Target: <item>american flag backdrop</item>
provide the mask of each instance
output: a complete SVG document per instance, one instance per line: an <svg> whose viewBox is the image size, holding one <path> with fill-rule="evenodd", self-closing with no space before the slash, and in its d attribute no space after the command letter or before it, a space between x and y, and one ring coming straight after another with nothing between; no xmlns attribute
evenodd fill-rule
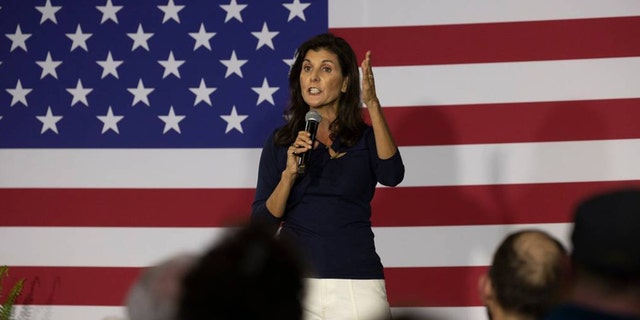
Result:
<svg viewBox="0 0 640 320"><path fill-rule="evenodd" d="M123 296L141 269L180 251L197 251L209 246L228 226L247 220L254 192L260 149L268 133L281 124L288 93L287 74L296 46L311 36L328 30L349 40L361 60L370 49L379 96L405 162L406 176L399 188L379 188L373 203L373 220L377 247L385 268L389 298L394 312L418 311L448 319L485 319L477 291L477 277L486 270L495 247L507 232L530 227L543 228L567 243L573 204L588 194L617 186L640 185L640 0L421 1L295 0L142 0L0 0L0 264L9 265L10 277L2 283L4 292L19 277L27 280L13 317L17 319L81 320L123 316Z"/></svg>

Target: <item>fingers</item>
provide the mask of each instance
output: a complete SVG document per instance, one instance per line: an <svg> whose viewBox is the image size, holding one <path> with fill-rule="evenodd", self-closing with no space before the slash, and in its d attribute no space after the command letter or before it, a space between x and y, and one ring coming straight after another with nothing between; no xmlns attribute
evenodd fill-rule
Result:
<svg viewBox="0 0 640 320"><path fill-rule="evenodd" d="M299 157L293 145L292 145L288 148L287 152L286 171L292 173L297 174L298 168L298 157Z"/></svg>
<svg viewBox="0 0 640 320"><path fill-rule="evenodd" d="M298 135L296 139L293 144L296 147L300 148L304 148L303 152L312 148L313 141L311 139L311 135L309 132L305 131L299 131Z"/></svg>
<svg viewBox="0 0 640 320"><path fill-rule="evenodd" d="M365 59L363 60L361 65L362 69L362 101L367 107L371 104L377 100L376 95L376 89L375 80L371 65L371 51L367 51L365 55Z"/></svg>
<svg viewBox="0 0 640 320"><path fill-rule="evenodd" d="M370 72L371 68L371 51L367 51L365 55L365 59L364 59L363 63Z"/></svg>
<svg viewBox="0 0 640 320"><path fill-rule="evenodd" d="M289 147L288 152L293 155L299 155L305 152L308 149L305 147L299 147L294 144Z"/></svg>
<svg viewBox="0 0 640 320"><path fill-rule="evenodd" d="M288 149L288 154L295 156L298 155L299 152L297 150L298 148L293 145L291 145Z"/></svg>
<svg viewBox="0 0 640 320"><path fill-rule="evenodd" d="M372 51L368 50L365 55L365 59L363 61L361 65L363 76L363 78L371 80L373 80L373 74L371 64L371 52Z"/></svg>
<svg viewBox="0 0 640 320"><path fill-rule="evenodd" d="M312 142L310 138L310 133L306 131L300 131L296 139L289 148L288 152L293 155L298 155L307 151L311 149L312 147Z"/></svg>

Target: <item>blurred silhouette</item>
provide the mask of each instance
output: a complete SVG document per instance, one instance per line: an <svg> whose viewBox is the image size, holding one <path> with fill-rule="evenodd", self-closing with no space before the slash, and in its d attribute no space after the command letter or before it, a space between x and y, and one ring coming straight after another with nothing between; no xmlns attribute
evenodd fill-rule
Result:
<svg viewBox="0 0 640 320"><path fill-rule="evenodd" d="M623 189L596 194L580 203L575 210L573 231L571 237L572 245L569 301L555 309L546 319L640 319L640 189Z"/></svg>
<svg viewBox="0 0 640 320"><path fill-rule="evenodd" d="M196 260L196 256L194 255L183 253L171 257L158 264L145 269L130 289L126 298L126 310L130 320L171 320L175 319L178 300L181 293L181 285L183 277Z"/></svg>
<svg viewBox="0 0 640 320"><path fill-rule="evenodd" d="M206 252L184 278L182 295L177 318L181 320L240 319L264 319L297 320L302 318L301 300L303 296L305 267L302 263L298 253L291 244L284 239L276 239L272 232L255 223L232 231L216 245Z"/></svg>
<svg viewBox="0 0 640 320"><path fill-rule="evenodd" d="M543 231L535 230L524 230L512 233L506 237L497 249L494 255L492 264L487 273L480 278L479 283L480 296L485 304L490 319L498 320L509 319L538 319L546 314L560 302L562 290L562 276L565 271L567 251L559 241Z"/></svg>

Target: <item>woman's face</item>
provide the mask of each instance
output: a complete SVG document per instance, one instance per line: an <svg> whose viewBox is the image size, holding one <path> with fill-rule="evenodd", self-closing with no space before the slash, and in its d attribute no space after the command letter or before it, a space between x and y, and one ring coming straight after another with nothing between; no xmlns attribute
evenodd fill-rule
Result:
<svg viewBox="0 0 640 320"><path fill-rule="evenodd" d="M348 82L347 77L342 76L342 71L336 54L325 49L307 51L303 61L300 76L300 83L303 100L312 108L318 108L328 106L336 108L340 97L346 91Z"/></svg>

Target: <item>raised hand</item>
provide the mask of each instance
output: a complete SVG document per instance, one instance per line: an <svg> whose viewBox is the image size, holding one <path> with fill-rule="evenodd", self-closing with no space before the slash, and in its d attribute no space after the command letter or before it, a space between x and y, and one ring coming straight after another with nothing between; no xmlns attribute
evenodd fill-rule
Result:
<svg viewBox="0 0 640 320"><path fill-rule="evenodd" d="M361 63L362 77L362 101L369 107L378 107L379 105L378 99L376 94L375 81L371 65L371 51L367 51L365 58Z"/></svg>

